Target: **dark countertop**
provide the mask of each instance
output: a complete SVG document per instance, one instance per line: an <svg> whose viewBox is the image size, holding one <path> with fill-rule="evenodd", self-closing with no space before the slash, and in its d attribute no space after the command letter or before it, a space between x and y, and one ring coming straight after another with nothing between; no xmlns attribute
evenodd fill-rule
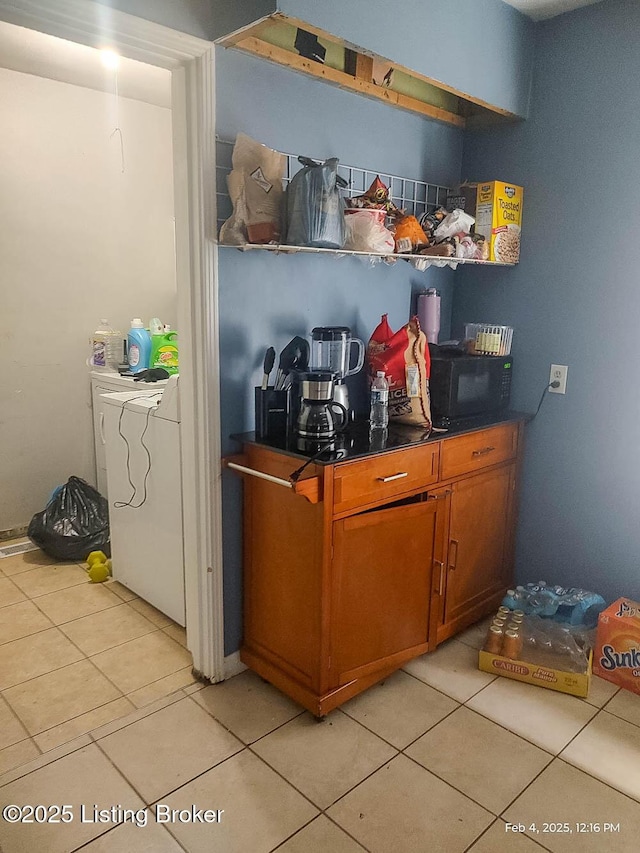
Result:
<svg viewBox="0 0 640 853"><path fill-rule="evenodd" d="M532 419L530 414L511 411L507 411L496 415L482 416L464 424L452 426L445 430L428 433L420 428L392 423L387 430L375 430L370 433L368 421L356 421L332 440L312 441L293 435L276 438L257 438L254 432L231 435L232 439L243 444L250 444L271 449L302 460L309 460L315 456L314 461L318 464L332 464L336 462L361 458L378 453L396 450L427 442L438 441L456 435L461 435L503 423Z"/></svg>

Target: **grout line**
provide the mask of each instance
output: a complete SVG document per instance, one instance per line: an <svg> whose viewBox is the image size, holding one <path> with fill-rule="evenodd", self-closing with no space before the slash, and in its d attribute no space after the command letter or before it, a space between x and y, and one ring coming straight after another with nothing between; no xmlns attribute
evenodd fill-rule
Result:
<svg viewBox="0 0 640 853"><path fill-rule="evenodd" d="M17 721L25 733L27 738L32 737L31 733L30 733L21 719L13 707L8 700L4 695L4 690L0 691L0 695L2 698L0 704L3 703L7 706L10 712ZM1 847L0 852L1 853Z"/></svg>
<svg viewBox="0 0 640 853"><path fill-rule="evenodd" d="M210 716L229 733L238 739L246 747L252 746L300 717L305 713L307 713L305 709L301 709L297 714L277 726L249 743L244 742L241 737L228 727L228 725L220 719L206 707L194 698L196 694L185 694L187 698L191 699L200 709L205 711ZM206 685L209 686L216 686L214 685ZM196 691L198 694L200 691Z"/></svg>
<svg viewBox="0 0 640 853"><path fill-rule="evenodd" d="M620 716L613 711L609 711L605 705L600 710L605 712L608 716L620 721L636 727L636 728L640 728L640 722L636 723L624 717ZM606 704L609 705L608 701Z"/></svg>
<svg viewBox="0 0 640 853"><path fill-rule="evenodd" d="M467 700L461 700L446 693L440 688L435 686L432 684L425 681L414 674L402 668L398 671L400 671L434 690L447 698L460 704L464 704L472 698L476 696L481 692L492 684L499 676L493 676L491 681L474 693ZM424 654L433 654L433 652L428 652ZM473 672L480 671L478 670L473 670ZM488 673L483 673L488 676Z"/></svg>
<svg viewBox="0 0 640 853"><path fill-rule="evenodd" d="M471 795L463 791L450 781L441 776L434 770L426 767L413 757L403 752L400 754L426 772L430 774L446 785L454 790L466 799L472 802L484 811L496 818L500 816L494 812L488 807L472 797Z"/></svg>
<svg viewBox="0 0 640 853"><path fill-rule="evenodd" d="M525 786L505 807L497 817L504 819L503 817L508 809L512 807L523 794L548 770L557 758L557 756L552 756L550 761L528 782Z"/></svg>
<svg viewBox="0 0 640 853"><path fill-rule="evenodd" d="M20 637L17 637L13 639L0 642L0 647L7 645L12 642L23 640L41 633L56 627L52 622L48 627L42 628ZM17 603L23 603L22 601Z"/></svg>
<svg viewBox="0 0 640 853"><path fill-rule="evenodd" d="M489 831L493 827L504 822L499 816L493 821L490 824L462 853L473 853L473 848ZM542 849L547 851L550 853L549 848L544 847L540 842L525 834L525 838L538 846Z"/></svg>
<svg viewBox="0 0 640 853"><path fill-rule="evenodd" d="M345 829L323 810L320 813L304 824L293 833L286 838L275 847L270 849L269 853L275 853L279 850L289 841L293 839L306 828L316 821L323 817L329 821L358 845L359 848L367 853L371 853L370 849L366 847L349 832Z"/></svg>
<svg viewBox="0 0 640 853"><path fill-rule="evenodd" d="M586 770L573 764L566 759L558 755L557 760L561 761L568 766L582 774L598 782L608 788L612 791L628 799L637 806L640 804L640 793L637 799L625 792L617 788Z"/></svg>
<svg viewBox="0 0 640 853"><path fill-rule="evenodd" d="M441 719L429 726L419 735L403 747L398 746L389 741L373 729L369 728L365 723L350 715L348 711L341 707L340 710L354 722L360 725L368 732L374 735L390 746L394 749L402 753L428 732L432 730L447 718L456 712L462 705L458 702L458 706L445 714ZM459 701L453 699L450 701ZM450 699L451 697L446 697Z"/></svg>
<svg viewBox="0 0 640 853"><path fill-rule="evenodd" d="M384 761L346 791L339 796L325 807L320 806L309 798L310 797L298 788L291 780L286 778L281 771L271 765L268 761L253 750L252 747L257 741L246 748L262 761L279 776L290 785L302 796L310 802L317 809L323 814L340 800L377 772L387 764L394 760L401 754L397 747L392 747L397 754ZM340 708L336 708L333 712L347 716ZM317 723L319 726L325 724L325 719ZM303 711L302 714L311 712ZM293 719L299 719L300 715Z"/></svg>
<svg viewBox="0 0 640 853"><path fill-rule="evenodd" d="M82 743L62 755L41 764L43 758L47 757L48 753L43 753L39 756L25 763L5 772L0 775L0 789L5 786L49 766L75 752L85 748L92 743ZM13 775L14 773L18 774L8 781L3 783L1 780L8 775ZM66 744L62 744L50 751L52 752L63 748ZM32 764L37 762L39 766L27 770ZM71 740L76 740L85 737L81 735Z"/></svg>
<svg viewBox="0 0 640 853"><path fill-rule="evenodd" d="M159 697L141 708L134 707L134 709L121 716L94 728L87 733L92 740L96 743L138 722L163 710L171 705L190 697L184 695L180 696L182 689L180 688L164 696ZM94 734L101 729L123 720L123 725L122 725L102 737L96 738ZM160 702L164 702L163 706L156 708L152 707ZM127 718L136 716L134 720ZM125 694L126 699L131 694Z"/></svg>

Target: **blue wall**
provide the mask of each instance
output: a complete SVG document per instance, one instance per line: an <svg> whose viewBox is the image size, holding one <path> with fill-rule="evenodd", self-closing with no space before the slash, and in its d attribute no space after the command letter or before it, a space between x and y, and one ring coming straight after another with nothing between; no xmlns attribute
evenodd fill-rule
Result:
<svg viewBox="0 0 640 853"><path fill-rule="evenodd" d="M278 0L278 9L284 13L308 22L357 46L362 47L429 77L520 116L527 116L532 72L534 23L512 7L499 0L408 0L392 4L383 0Z"/></svg>
<svg viewBox="0 0 640 853"><path fill-rule="evenodd" d="M538 418L528 427L517 557L519 580L543 579L591 588L611 599L624 594L640 598L640 525L637 508L640 491L640 387L635 346L640 314L640 277L637 248L640 225L638 140L640 136L640 5L634 0L613 0L539 24L530 119L516 128L468 135L462 173L483 180L496 177L525 185L521 265L512 270L464 270L457 272L454 326L473 319L514 325L514 407L533 412L548 380L551 362L569 365L566 396L547 394Z"/></svg>
<svg viewBox="0 0 640 853"><path fill-rule="evenodd" d="M385 311L394 330L409 319L413 293L432 285L440 288L443 298L443 334L448 334L454 272L447 270L414 271L406 262L369 269L358 259L315 256L274 256L263 252L243 253L231 248L219 249L219 301L221 351L222 435L224 452L238 451L238 446L228 438L229 434L253 429L253 387L260 382L265 349L272 344L278 352L294 334L308 335L314 325L347 325L366 342ZM216 106L217 136L231 141L240 130L272 148L319 158L338 156L343 163L450 186L459 181L463 135L460 130L387 107L233 50L216 49ZM236 651L241 640L241 528L240 487L237 479L226 473L224 483L224 537L225 653ZM353 391L364 391L364 373Z"/></svg>

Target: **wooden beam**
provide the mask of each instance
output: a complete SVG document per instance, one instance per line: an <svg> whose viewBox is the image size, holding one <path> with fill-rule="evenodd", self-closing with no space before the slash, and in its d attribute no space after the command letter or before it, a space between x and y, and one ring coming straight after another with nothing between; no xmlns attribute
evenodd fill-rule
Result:
<svg viewBox="0 0 640 853"><path fill-rule="evenodd" d="M429 84L443 91L448 92L494 113L516 119L520 117L504 109L491 104L481 99L472 96L431 77L427 76L385 57L379 56L373 53L301 20L287 16L279 12L272 14L271 19L282 21L296 27L300 27L326 40L328 39L360 54L367 55L378 58L398 70L416 79Z"/></svg>
<svg viewBox="0 0 640 853"><path fill-rule="evenodd" d="M360 53L356 53L356 57L355 78L369 82L373 82L373 64L374 62L373 57Z"/></svg>
<svg viewBox="0 0 640 853"><path fill-rule="evenodd" d="M377 85L364 79L355 78L346 73L298 55L270 44L252 36L248 36L236 42L233 46L238 49L343 88L384 102L392 106L409 111L462 128L466 127L464 117L414 98Z"/></svg>

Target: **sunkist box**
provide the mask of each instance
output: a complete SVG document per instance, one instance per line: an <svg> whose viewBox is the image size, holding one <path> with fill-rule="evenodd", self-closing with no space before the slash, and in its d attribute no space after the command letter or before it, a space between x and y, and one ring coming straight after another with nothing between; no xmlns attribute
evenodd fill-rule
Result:
<svg viewBox="0 0 640 853"><path fill-rule="evenodd" d="M466 183L457 188L456 192L447 197L447 209L451 210L459 208L475 217L475 233L484 235L489 245L489 260L505 263L515 263L519 262L523 198L523 187L501 181L491 181L482 183Z"/></svg>
<svg viewBox="0 0 640 853"><path fill-rule="evenodd" d="M640 603L628 599L620 598L600 613L598 621L593 670L599 676L633 692L640 693Z"/></svg>
<svg viewBox="0 0 640 853"><path fill-rule="evenodd" d="M592 656L591 651L585 673L576 673L537 664L515 660L482 650L479 650L479 669L486 672L580 697L586 697L589 691L591 678Z"/></svg>

